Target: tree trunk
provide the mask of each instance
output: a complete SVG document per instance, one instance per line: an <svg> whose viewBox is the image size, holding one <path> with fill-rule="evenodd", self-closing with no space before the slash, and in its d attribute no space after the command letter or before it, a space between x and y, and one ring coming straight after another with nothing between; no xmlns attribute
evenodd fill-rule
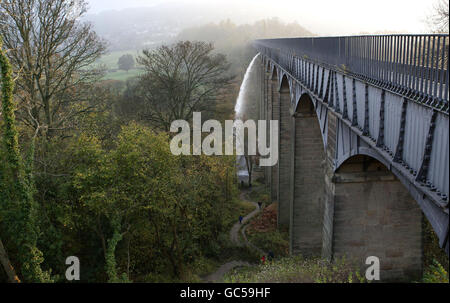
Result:
<svg viewBox="0 0 450 303"><path fill-rule="evenodd" d="M10 261L6 251L0 238L0 260L7 275L10 283L19 283L21 282L16 273Z"/></svg>

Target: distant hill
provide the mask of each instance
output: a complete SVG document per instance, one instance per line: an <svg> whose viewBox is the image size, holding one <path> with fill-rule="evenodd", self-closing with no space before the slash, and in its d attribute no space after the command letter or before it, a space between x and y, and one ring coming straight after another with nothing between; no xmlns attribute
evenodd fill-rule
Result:
<svg viewBox="0 0 450 303"><path fill-rule="evenodd" d="M314 36L312 33L297 23L285 23L276 18L260 20L250 24L237 25L229 20L216 23L212 23L183 30L175 39L180 40L205 41L214 43L216 51L226 54L229 60L232 64L232 72L239 75L243 76L246 67L249 63L256 52L250 45L251 41L256 39L288 37L299 37Z"/></svg>
<svg viewBox="0 0 450 303"><path fill-rule="evenodd" d="M270 18L239 25L229 19L218 23L212 23L196 27L189 28L182 31L178 36L179 38L193 40L202 40L214 42L218 45L229 45L229 43L240 43L255 39L300 37L313 36L314 34L297 23L286 23L277 18Z"/></svg>
<svg viewBox="0 0 450 303"><path fill-rule="evenodd" d="M93 24L95 31L109 42L109 50L114 51L148 48L175 39L180 32L187 28L198 27L208 23L215 23L227 19L236 24L250 24L262 18L262 14L256 9L251 9L234 4L211 1L211 3L180 3L176 2L159 4L152 7L130 8L118 11L114 10L106 11L96 14L88 14L83 19ZM273 33L283 34L275 27L260 28L254 27L242 28L250 36L269 36ZM281 36L301 35L311 34L306 30L297 26L290 26L291 29Z"/></svg>

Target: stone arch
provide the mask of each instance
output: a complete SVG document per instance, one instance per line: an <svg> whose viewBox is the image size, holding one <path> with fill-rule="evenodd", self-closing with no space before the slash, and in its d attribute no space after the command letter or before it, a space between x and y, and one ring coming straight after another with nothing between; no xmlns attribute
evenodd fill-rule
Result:
<svg viewBox="0 0 450 303"><path fill-rule="evenodd" d="M290 250L293 255L298 253L309 256L313 255L317 256L321 254L322 246L323 218L323 208L325 188L324 179L324 174L325 152L323 146L321 130L319 120L316 114L315 107L311 97L306 93L302 95L297 103L293 120L293 143L292 148L294 156L293 159L291 211L290 234Z"/></svg>
<svg viewBox="0 0 450 303"><path fill-rule="evenodd" d="M264 68L265 68L265 72L269 73L269 75L272 71L272 65L269 59L265 59Z"/></svg>
<svg viewBox="0 0 450 303"><path fill-rule="evenodd" d="M278 190L278 227L288 227L290 223L290 211L291 167L291 152L292 130L292 119L290 110L291 106L291 94L289 82L287 75L283 74L281 79L279 88L280 104L279 131L280 129L279 142L278 181L279 179Z"/></svg>
<svg viewBox="0 0 450 303"><path fill-rule="evenodd" d="M282 91L284 92L288 92L292 97L293 88L291 87L291 83L287 75L283 73L281 76L281 79L279 88L280 92Z"/></svg>
<svg viewBox="0 0 450 303"><path fill-rule="evenodd" d="M375 159L383 164L387 167L389 166L389 163L377 152L374 149L366 147L360 147L356 149L352 149L352 150L336 160L336 164L334 170L335 172L348 160L352 157L358 155L363 155L371 157Z"/></svg>
<svg viewBox="0 0 450 303"><path fill-rule="evenodd" d="M315 113L315 105L313 101L313 97L307 92L303 92L299 98L296 104L295 112L298 112L306 109L307 108Z"/></svg>
<svg viewBox="0 0 450 303"><path fill-rule="evenodd" d="M288 78L286 74L282 74L280 83L280 87L279 88L280 92L289 92L289 94L291 93L291 89L290 84Z"/></svg>
<svg viewBox="0 0 450 303"><path fill-rule="evenodd" d="M380 276L382 282L390 281L415 280L420 278L422 271L422 211L407 189L393 173L384 164L373 157L363 154L358 154L350 157L340 165L332 177L333 213L332 219L325 220L324 226L332 231L332 250L332 258L339 258L345 256L355 261L364 273L367 266L365 262L367 257L374 256L379 258L381 267Z"/></svg>
<svg viewBox="0 0 450 303"><path fill-rule="evenodd" d="M270 73L270 80L275 81L273 80L277 80L277 85L278 83L278 69L272 64L269 65L271 66ZM277 89L278 91L278 86Z"/></svg>

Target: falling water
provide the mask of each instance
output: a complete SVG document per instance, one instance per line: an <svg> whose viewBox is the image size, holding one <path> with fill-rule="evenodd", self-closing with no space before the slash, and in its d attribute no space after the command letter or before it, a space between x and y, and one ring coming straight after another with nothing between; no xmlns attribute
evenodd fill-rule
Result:
<svg viewBox="0 0 450 303"><path fill-rule="evenodd" d="M247 108L243 105L248 102L249 97L247 93L248 87L250 83L252 69L256 60L260 54L258 53L252 60L245 73L240 89L235 108L236 118L243 118L245 113L243 111ZM248 184L249 180L249 174L247 169L245 157L238 155L236 160L237 162L237 176L240 183L243 182Z"/></svg>
<svg viewBox="0 0 450 303"><path fill-rule="evenodd" d="M246 101L246 100L245 96L250 77L250 73L256 60L260 54L258 53L252 60L245 73L243 80L236 103L235 109L236 115L236 117L240 117L242 113L241 111L243 106L244 101Z"/></svg>

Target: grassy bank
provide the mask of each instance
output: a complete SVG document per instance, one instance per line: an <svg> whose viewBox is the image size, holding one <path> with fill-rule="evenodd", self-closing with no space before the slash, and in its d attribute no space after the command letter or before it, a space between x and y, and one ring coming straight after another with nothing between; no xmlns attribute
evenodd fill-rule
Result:
<svg viewBox="0 0 450 303"><path fill-rule="evenodd" d="M300 256L294 256L274 260L265 264L252 267L247 267L234 270L225 276L225 282L230 283L361 283L366 282L364 275L361 275L354 265L350 262L344 259L338 260L333 263L320 259L307 259Z"/></svg>
<svg viewBox="0 0 450 303"><path fill-rule="evenodd" d="M122 70L119 70L111 72L107 72L103 78L103 80L112 80L125 81L131 78L133 78L139 76L143 73L143 70L137 69L133 69L127 72Z"/></svg>

